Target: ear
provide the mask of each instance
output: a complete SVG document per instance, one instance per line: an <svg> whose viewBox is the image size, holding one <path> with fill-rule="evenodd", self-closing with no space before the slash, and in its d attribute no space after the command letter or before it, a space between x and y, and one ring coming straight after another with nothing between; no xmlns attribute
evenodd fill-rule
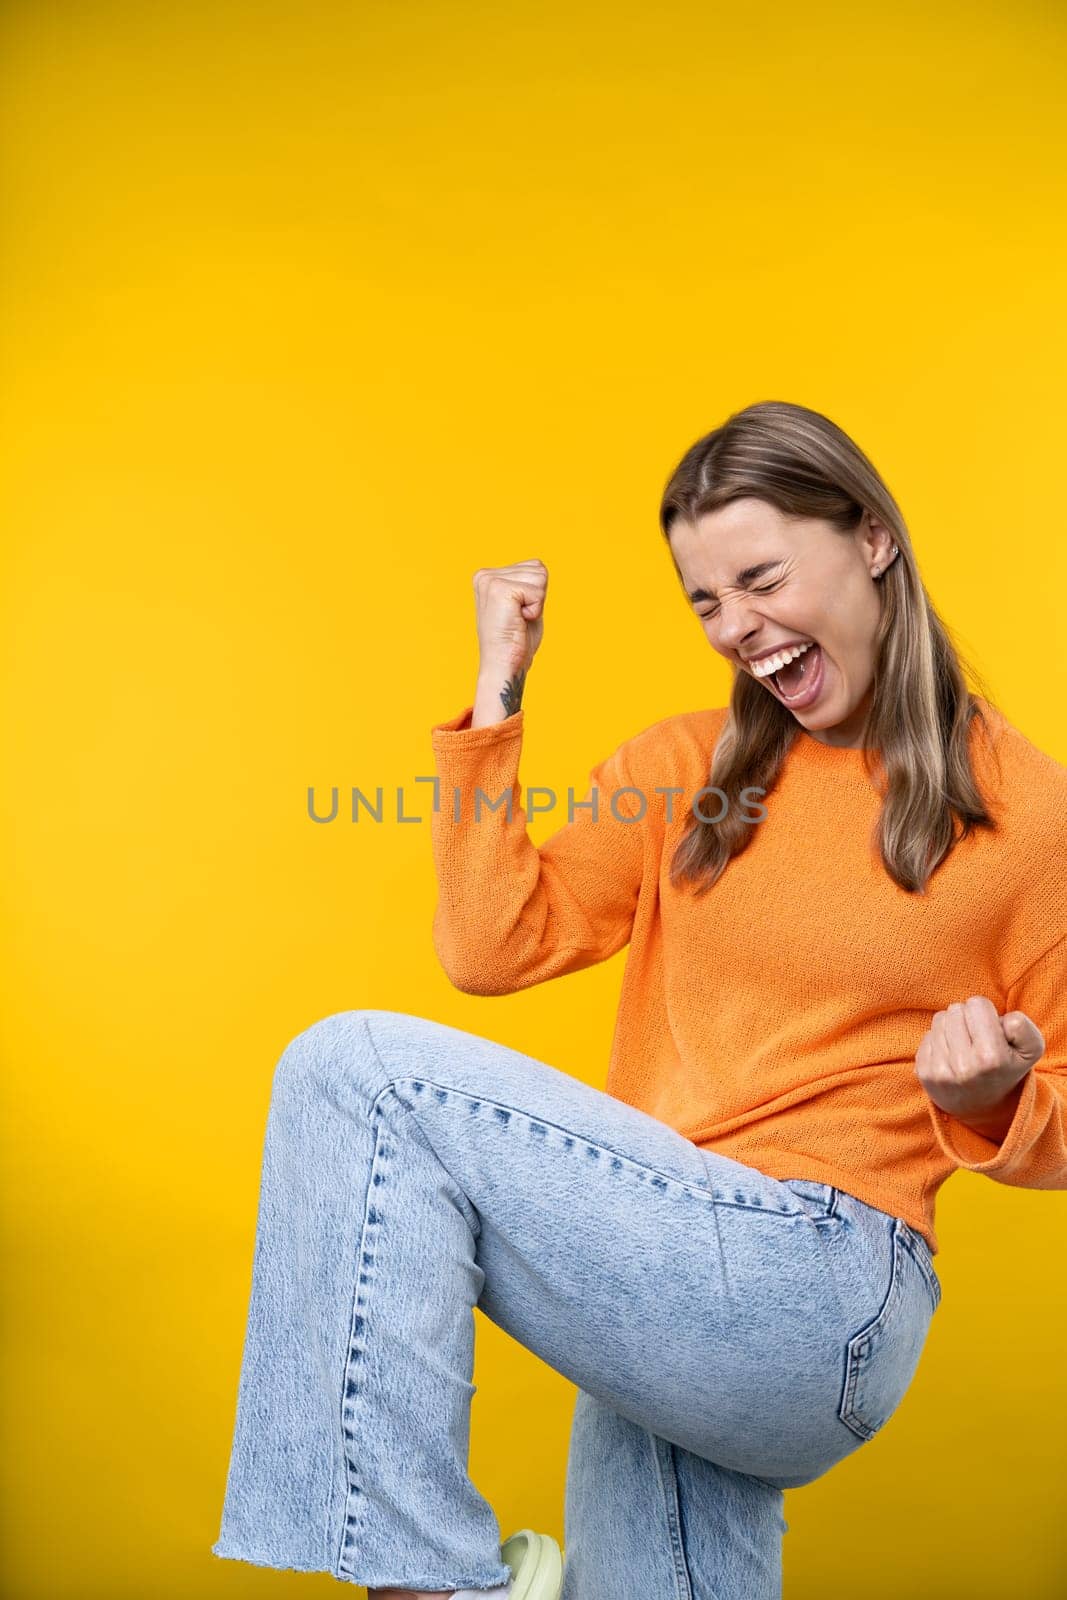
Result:
<svg viewBox="0 0 1067 1600"><path fill-rule="evenodd" d="M892 531L872 512L865 510L861 530L861 546L869 571L879 567L883 572L890 562L894 541Z"/></svg>

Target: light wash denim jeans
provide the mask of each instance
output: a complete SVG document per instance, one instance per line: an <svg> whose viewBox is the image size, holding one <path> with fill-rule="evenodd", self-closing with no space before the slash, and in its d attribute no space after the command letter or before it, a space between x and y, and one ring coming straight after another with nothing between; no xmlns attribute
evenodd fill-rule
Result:
<svg viewBox="0 0 1067 1600"><path fill-rule="evenodd" d="M467 1475L476 1307L576 1386L564 1505L564 1600L777 1600L781 1593L782 1490L814 1481L876 1434L903 1399L942 1293L925 1240L907 1224L821 1181L779 1180L697 1145L653 1117L536 1059L478 1035L417 1016L370 1008L328 1016L294 1038L277 1063L266 1131L248 1318L217 1556L377 1587L486 1588L508 1581L497 1518ZM508 1468L521 1478L526 1454L520 1435Z"/></svg>

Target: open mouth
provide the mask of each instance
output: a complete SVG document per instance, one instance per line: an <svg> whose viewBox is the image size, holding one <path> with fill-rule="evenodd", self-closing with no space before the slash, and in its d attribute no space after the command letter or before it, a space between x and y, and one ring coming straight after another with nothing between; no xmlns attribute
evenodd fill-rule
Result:
<svg viewBox="0 0 1067 1600"><path fill-rule="evenodd" d="M821 650L817 643L813 643L808 649L772 674L773 681L783 699L795 698L800 692L814 677L818 667Z"/></svg>
<svg viewBox="0 0 1067 1600"><path fill-rule="evenodd" d="M823 663L821 646L812 640L802 652L772 673L761 676L759 681L766 683L786 705L790 705L813 698L821 683Z"/></svg>

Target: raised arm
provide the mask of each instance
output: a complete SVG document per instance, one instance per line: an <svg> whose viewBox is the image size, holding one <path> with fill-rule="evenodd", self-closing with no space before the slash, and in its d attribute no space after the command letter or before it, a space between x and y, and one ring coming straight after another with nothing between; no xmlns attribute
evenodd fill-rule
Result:
<svg viewBox="0 0 1067 1600"><path fill-rule="evenodd" d="M613 792L636 786L624 745L591 769L584 793L575 799L574 814L538 849L529 838L518 773L525 714L521 704L527 671L540 640L547 573L539 561L502 569L482 569L475 579L482 656L474 705L430 730L438 781L438 803L430 822L439 895L433 921L433 945L450 980L465 993L503 995L607 959L629 941L644 869L645 807L640 794ZM557 802L567 818L567 800Z"/></svg>

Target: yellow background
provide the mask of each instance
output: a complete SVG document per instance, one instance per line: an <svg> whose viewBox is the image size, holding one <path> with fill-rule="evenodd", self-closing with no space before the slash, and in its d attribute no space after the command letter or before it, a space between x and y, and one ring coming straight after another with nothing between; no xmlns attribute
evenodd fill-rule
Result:
<svg viewBox="0 0 1067 1600"><path fill-rule="evenodd" d="M546 638L526 689L525 782L579 787L593 761L662 715L725 701L729 677L683 604L655 523L661 484L687 445L745 403L784 398L826 411L867 450L903 506L933 600L1013 721L1057 759L1067 761L1063 652L1064 14L1049 4L784 5L644 4L24 3L3 7L3 379L6 1078L5 1597L126 1600L335 1593L334 1579L251 1568L214 1558L249 1285L261 1146L273 1063L293 1034L332 1011L367 1006L408 1010L491 1036L602 1086L623 960L495 1002L452 991L429 942L434 895L428 824L311 824L306 787L405 787L408 814L425 816L430 726L468 704L476 675L472 571L539 555L550 569ZM944 1300L911 1393L885 1432L815 1485L786 1495L787 1597L1054 1597L1067 1582L1064 1195L1018 1191L964 1173L952 1180L938 1208ZM507 1532L528 1524L562 1536L564 1465L573 1387L479 1315L471 1472ZM531 1428L519 1451L510 1438L515 1406Z"/></svg>

